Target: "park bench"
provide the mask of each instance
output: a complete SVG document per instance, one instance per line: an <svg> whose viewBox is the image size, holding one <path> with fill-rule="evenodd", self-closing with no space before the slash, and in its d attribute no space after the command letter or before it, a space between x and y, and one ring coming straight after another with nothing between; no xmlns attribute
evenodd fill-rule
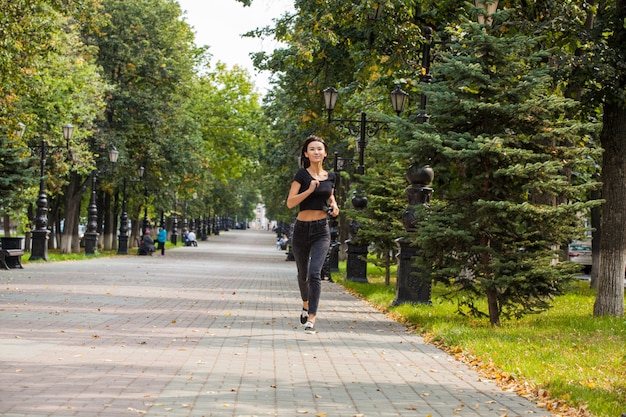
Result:
<svg viewBox="0 0 626 417"><path fill-rule="evenodd" d="M23 268L21 261L21 257L23 256L25 252L21 247L22 238L14 237L16 238L10 238L4 237L0 239L0 265L6 269L17 268Z"/></svg>

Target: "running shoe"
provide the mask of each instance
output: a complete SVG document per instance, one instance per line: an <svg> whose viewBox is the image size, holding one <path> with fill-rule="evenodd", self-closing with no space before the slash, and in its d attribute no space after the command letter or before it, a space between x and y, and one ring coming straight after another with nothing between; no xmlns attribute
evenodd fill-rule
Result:
<svg viewBox="0 0 626 417"><path fill-rule="evenodd" d="M308 310L304 309L302 309L300 316L300 320L301 324L305 324L308 320Z"/></svg>
<svg viewBox="0 0 626 417"><path fill-rule="evenodd" d="M307 321L304 328L305 333L310 334L316 334L317 332L317 331L313 322Z"/></svg>

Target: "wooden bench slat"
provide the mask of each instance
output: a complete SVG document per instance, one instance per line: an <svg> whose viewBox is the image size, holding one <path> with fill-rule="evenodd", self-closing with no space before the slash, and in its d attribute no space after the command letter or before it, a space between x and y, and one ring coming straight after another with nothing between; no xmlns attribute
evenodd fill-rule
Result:
<svg viewBox="0 0 626 417"><path fill-rule="evenodd" d="M0 263L6 269L10 269L11 267L16 268L23 268L21 261L21 257L25 254L24 250L20 249L6 249L0 248Z"/></svg>

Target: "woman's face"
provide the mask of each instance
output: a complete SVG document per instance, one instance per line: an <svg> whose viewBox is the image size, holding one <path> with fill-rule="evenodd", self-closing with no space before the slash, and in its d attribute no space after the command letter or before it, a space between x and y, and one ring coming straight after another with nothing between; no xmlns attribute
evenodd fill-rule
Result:
<svg viewBox="0 0 626 417"><path fill-rule="evenodd" d="M323 162L324 158L327 156L326 149L323 143L318 141L313 141L308 144L305 152L305 156L312 162Z"/></svg>

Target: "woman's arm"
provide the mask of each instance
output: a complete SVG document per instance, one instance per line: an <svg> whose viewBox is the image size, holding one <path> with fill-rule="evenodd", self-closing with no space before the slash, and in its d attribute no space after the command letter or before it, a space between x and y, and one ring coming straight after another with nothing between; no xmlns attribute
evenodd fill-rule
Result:
<svg viewBox="0 0 626 417"><path fill-rule="evenodd" d="M313 193L313 192L319 184L319 180L312 180L310 185L308 189L299 194L298 192L300 188L300 183L296 181L292 181L291 187L289 193L286 203L287 207L290 209L296 206Z"/></svg>

